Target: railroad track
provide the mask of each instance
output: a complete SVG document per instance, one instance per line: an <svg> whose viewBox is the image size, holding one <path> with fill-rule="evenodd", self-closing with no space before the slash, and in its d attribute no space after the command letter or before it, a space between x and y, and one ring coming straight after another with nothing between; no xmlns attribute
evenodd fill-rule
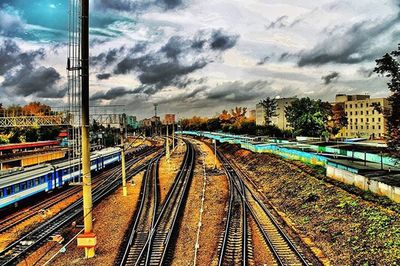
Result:
<svg viewBox="0 0 400 266"><path fill-rule="evenodd" d="M231 197L239 197L235 194L239 193L247 212L255 222L275 260L275 265L310 265L303 255L276 221L273 216L263 203L247 186L242 179L242 173L218 150L218 156L230 181L230 189ZM251 254L250 249L246 247L246 243L250 243L249 239L234 242L238 245L228 245L229 241L229 237L235 230L231 228L232 223L229 221L239 214L230 213L236 209L231 204L236 202L231 200L227 220L222 247L220 253L219 265L246 265L252 262L246 254ZM236 258L234 263L229 264L232 260L231 254L242 255L242 259ZM240 233L243 239L246 235L246 231L242 225ZM242 216L242 209L235 210ZM239 248L243 249L241 254Z"/></svg>
<svg viewBox="0 0 400 266"><path fill-rule="evenodd" d="M0 265L15 265L28 254L33 251L42 244L52 235L56 234L65 226L82 216L82 197L81 199L72 204L56 215L8 246L0 252ZM96 205L105 197L117 189L121 185L120 170L114 172L108 178L103 180L101 185L98 185L93 191L93 204ZM147 167L148 161L137 167L130 169L134 164L140 160L140 158L134 158L127 161L126 165L127 167L127 177L131 177L142 171Z"/></svg>
<svg viewBox="0 0 400 266"><path fill-rule="evenodd" d="M246 203L240 192L233 182L234 181L229 177L230 197L228 211L225 229L223 235L222 243L219 258L218 265L246 265L248 260L248 227Z"/></svg>
<svg viewBox="0 0 400 266"><path fill-rule="evenodd" d="M187 146L184 158L181 165L180 170L176 177L172 187L168 193L162 205L158 208L153 209L153 214L151 230L147 235L147 238L145 242L142 246L138 255L136 255L137 251L133 260L127 260L128 256L117 263L120 265L162 265L167 263L167 253L171 244L171 237L177 226L178 215L182 210L188 190L188 184L190 183L193 173L195 161L195 153L194 146L187 141L184 142ZM122 253L126 254L132 251L131 246L128 246L123 249Z"/></svg>
<svg viewBox="0 0 400 266"><path fill-rule="evenodd" d="M144 247L149 236L150 231L154 225L155 217L159 203L158 178L158 172L160 156L157 156L148 164L142 184L140 201L138 210L136 212L134 222L127 237L123 242L122 246L125 246L122 253L119 254L116 264L133 264L137 261L143 247Z"/></svg>
<svg viewBox="0 0 400 266"><path fill-rule="evenodd" d="M83 190L80 186L73 186L75 187L70 187L60 193L53 195L49 198L34 205L26 209L8 216L0 221L0 234L1 234L9 230L27 220L35 216L40 214L40 211L45 210L57 204ZM94 177L93 188L100 184L103 178L109 175L113 175L118 170L118 166L102 172L95 176ZM133 158L133 155L137 155L136 160L143 158L152 153L154 150L144 149L136 154L133 153L129 155L129 158Z"/></svg>

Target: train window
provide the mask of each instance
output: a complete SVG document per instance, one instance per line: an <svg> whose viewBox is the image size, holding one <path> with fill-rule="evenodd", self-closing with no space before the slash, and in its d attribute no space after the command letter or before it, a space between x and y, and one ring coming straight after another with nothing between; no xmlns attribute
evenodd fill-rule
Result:
<svg viewBox="0 0 400 266"><path fill-rule="evenodd" d="M26 182L22 182L24 183L21 183L21 190L25 190L27 187L27 186Z"/></svg>
<svg viewBox="0 0 400 266"><path fill-rule="evenodd" d="M78 165L74 166L74 171L78 171L78 166L76 166Z"/></svg>
<svg viewBox="0 0 400 266"><path fill-rule="evenodd" d="M37 186L39 183L39 178L35 178L34 181L35 186Z"/></svg>
<svg viewBox="0 0 400 266"><path fill-rule="evenodd" d="M34 187L33 186L33 180L28 180L27 183L28 188Z"/></svg>
<svg viewBox="0 0 400 266"><path fill-rule="evenodd" d="M0 189L0 198L3 198L4 196L4 194L3 189Z"/></svg>
<svg viewBox="0 0 400 266"><path fill-rule="evenodd" d="M11 187L6 187L5 190L6 196L8 196L12 194L12 192Z"/></svg>
<svg viewBox="0 0 400 266"><path fill-rule="evenodd" d="M45 181L45 177L43 176L41 177L40 178L40 183L44 183Z"/></svg>
<svg viewBox="0 0 400 266"><path fill-rule="evenodd" d="M17 185L14 185L14 193L18 193L20 191L20 187L18 183Z"/></svg>

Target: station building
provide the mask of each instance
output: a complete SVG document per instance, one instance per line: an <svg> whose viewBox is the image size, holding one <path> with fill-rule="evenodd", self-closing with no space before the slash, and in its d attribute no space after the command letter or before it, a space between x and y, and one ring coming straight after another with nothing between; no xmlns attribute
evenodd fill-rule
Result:
<svg viewBox="0 0 400 266"><path fill-rule="evenodd" d="M374 105L380 105L385 112L390 111L390 102L385 98L372 98L368 95L354 95L338 94L335 99L335 103L339 103L343 105L348 121L348 126L340 131L338 137L353 138L382 139L383 139L387 131L387 120L385 117L384 113L376 111Z"/></svg>

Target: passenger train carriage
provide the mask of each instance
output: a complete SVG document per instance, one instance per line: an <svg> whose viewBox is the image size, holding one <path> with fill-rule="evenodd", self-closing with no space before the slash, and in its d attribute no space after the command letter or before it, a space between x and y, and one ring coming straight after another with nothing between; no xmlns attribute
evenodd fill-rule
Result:
<svg viewBox="0 0 400 266"><path fill-rule="evenodd" d="M0 209L20 201L31 196L44 192L50 191L80 177L81 173L81 170L79 166L80 158L72 161L66 161L53 164L46 164L27 168L24 171L11 173L0 178ZM92 172L97 172L108 166L118 162L121 160L121 148L109 148L91 153L91 168Z"/></svg>

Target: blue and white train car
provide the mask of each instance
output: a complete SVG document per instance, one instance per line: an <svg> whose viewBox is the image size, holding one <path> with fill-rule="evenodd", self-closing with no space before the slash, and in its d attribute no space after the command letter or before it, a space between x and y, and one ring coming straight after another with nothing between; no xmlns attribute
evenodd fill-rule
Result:
<svg viewBox="0 0 400 266"><path fill-rule="evenodd" d="M0 179L0 209L4 207L9 206L29 197L40 193L49 191L62 186L72 180L76 180L81 174L80 159L76 159L76 160L57 163L53 165L47 164L26 168L24 171L11 173L7 175L3 175ZM113 164L120 162L121 158L121 148L108 148L91 153L91 168L92 172L97 172Z"/></svg>

